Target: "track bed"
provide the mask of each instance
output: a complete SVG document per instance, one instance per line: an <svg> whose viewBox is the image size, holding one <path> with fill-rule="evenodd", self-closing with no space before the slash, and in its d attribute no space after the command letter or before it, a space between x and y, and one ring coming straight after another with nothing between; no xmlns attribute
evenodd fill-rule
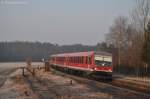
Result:
<svg viewBox="0 0 150 99"><path fill-rule="evenodd" d="M108 83L101 82L92 80L85 78L77 76L71 75L58 71L52 69L52 71L50 72L44 72L43 70L37 71L37 76L36 80L35 77L29 76L26 78L29 83L30 83L31 87L35 93L39 96L40 99L54 99L52 98L61 99L59 98L68 99L100 99L98 98L107 99L146 99L150 99L150 95L148 94L143 93L139 92L124 88L114 86Z"/></svg>

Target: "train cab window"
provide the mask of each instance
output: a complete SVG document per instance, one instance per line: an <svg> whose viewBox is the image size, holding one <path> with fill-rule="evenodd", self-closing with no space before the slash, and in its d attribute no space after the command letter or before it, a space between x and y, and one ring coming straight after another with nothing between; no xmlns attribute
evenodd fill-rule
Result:
<svg viewBox="0 0 150 99"><path fill-rule="evenodd" d="M103 61L95 60L95 64L98 66L111 66L112 64L112 62Z"/></svg>
<svg viewBox="0 0 150 99"><path fill-rule="evenodd" d="M111 66L112 64L112 57L110 56L106 56L108 57L104 56L106 57L102 56L95 56L95 64L98 66Z"/></svg>

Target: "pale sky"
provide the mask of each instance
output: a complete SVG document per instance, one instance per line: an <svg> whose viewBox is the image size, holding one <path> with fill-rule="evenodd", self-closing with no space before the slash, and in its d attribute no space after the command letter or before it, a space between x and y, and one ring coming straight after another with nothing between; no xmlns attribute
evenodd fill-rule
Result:
<svg viewBox="0 0 150 99"><path fill-rule="evenodd" d="M128 16L132 9L133 7L134 9L135 0L0 0L0 41L12 41L16 40L23 41L35 41L55 43L62 45L69 44L75 44L79 43L89 45L94 45L104 40L105 38L105 34L108 33L109 28L112 24L115 17L120 16Z"/></svg>

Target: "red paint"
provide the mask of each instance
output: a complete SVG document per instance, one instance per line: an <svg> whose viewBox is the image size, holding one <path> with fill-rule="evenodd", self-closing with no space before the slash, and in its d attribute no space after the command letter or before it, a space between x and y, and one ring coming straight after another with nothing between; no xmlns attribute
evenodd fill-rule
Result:
<svg viewBox="0 0 150 99"><path fill-rule="evenodd" d="M84 52L68 53L60 54L52 55L51 57L50 64L56 64L62 66L64 66L68 68L76 68L80 70L85 70L92 71L90 70L97 71L112 72L112 66L96 66L94 59L95 52L93 51L89 51L91 52ZM104 53L103 55L105 55ZM89 61L88 59L89 57Z"/></svg>

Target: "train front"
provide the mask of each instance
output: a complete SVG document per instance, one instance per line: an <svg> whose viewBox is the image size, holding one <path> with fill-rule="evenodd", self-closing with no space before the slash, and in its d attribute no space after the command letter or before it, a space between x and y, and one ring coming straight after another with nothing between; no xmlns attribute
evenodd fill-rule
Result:
<svg viewBox="0 0 150 99"><path fill-rule="evenodd" d="M95 52L94 57L94 65L95 63L94 69L94 73L95 75L107 78L112 78L113 67L112 64L112 54L108 53Z"/></svg>

